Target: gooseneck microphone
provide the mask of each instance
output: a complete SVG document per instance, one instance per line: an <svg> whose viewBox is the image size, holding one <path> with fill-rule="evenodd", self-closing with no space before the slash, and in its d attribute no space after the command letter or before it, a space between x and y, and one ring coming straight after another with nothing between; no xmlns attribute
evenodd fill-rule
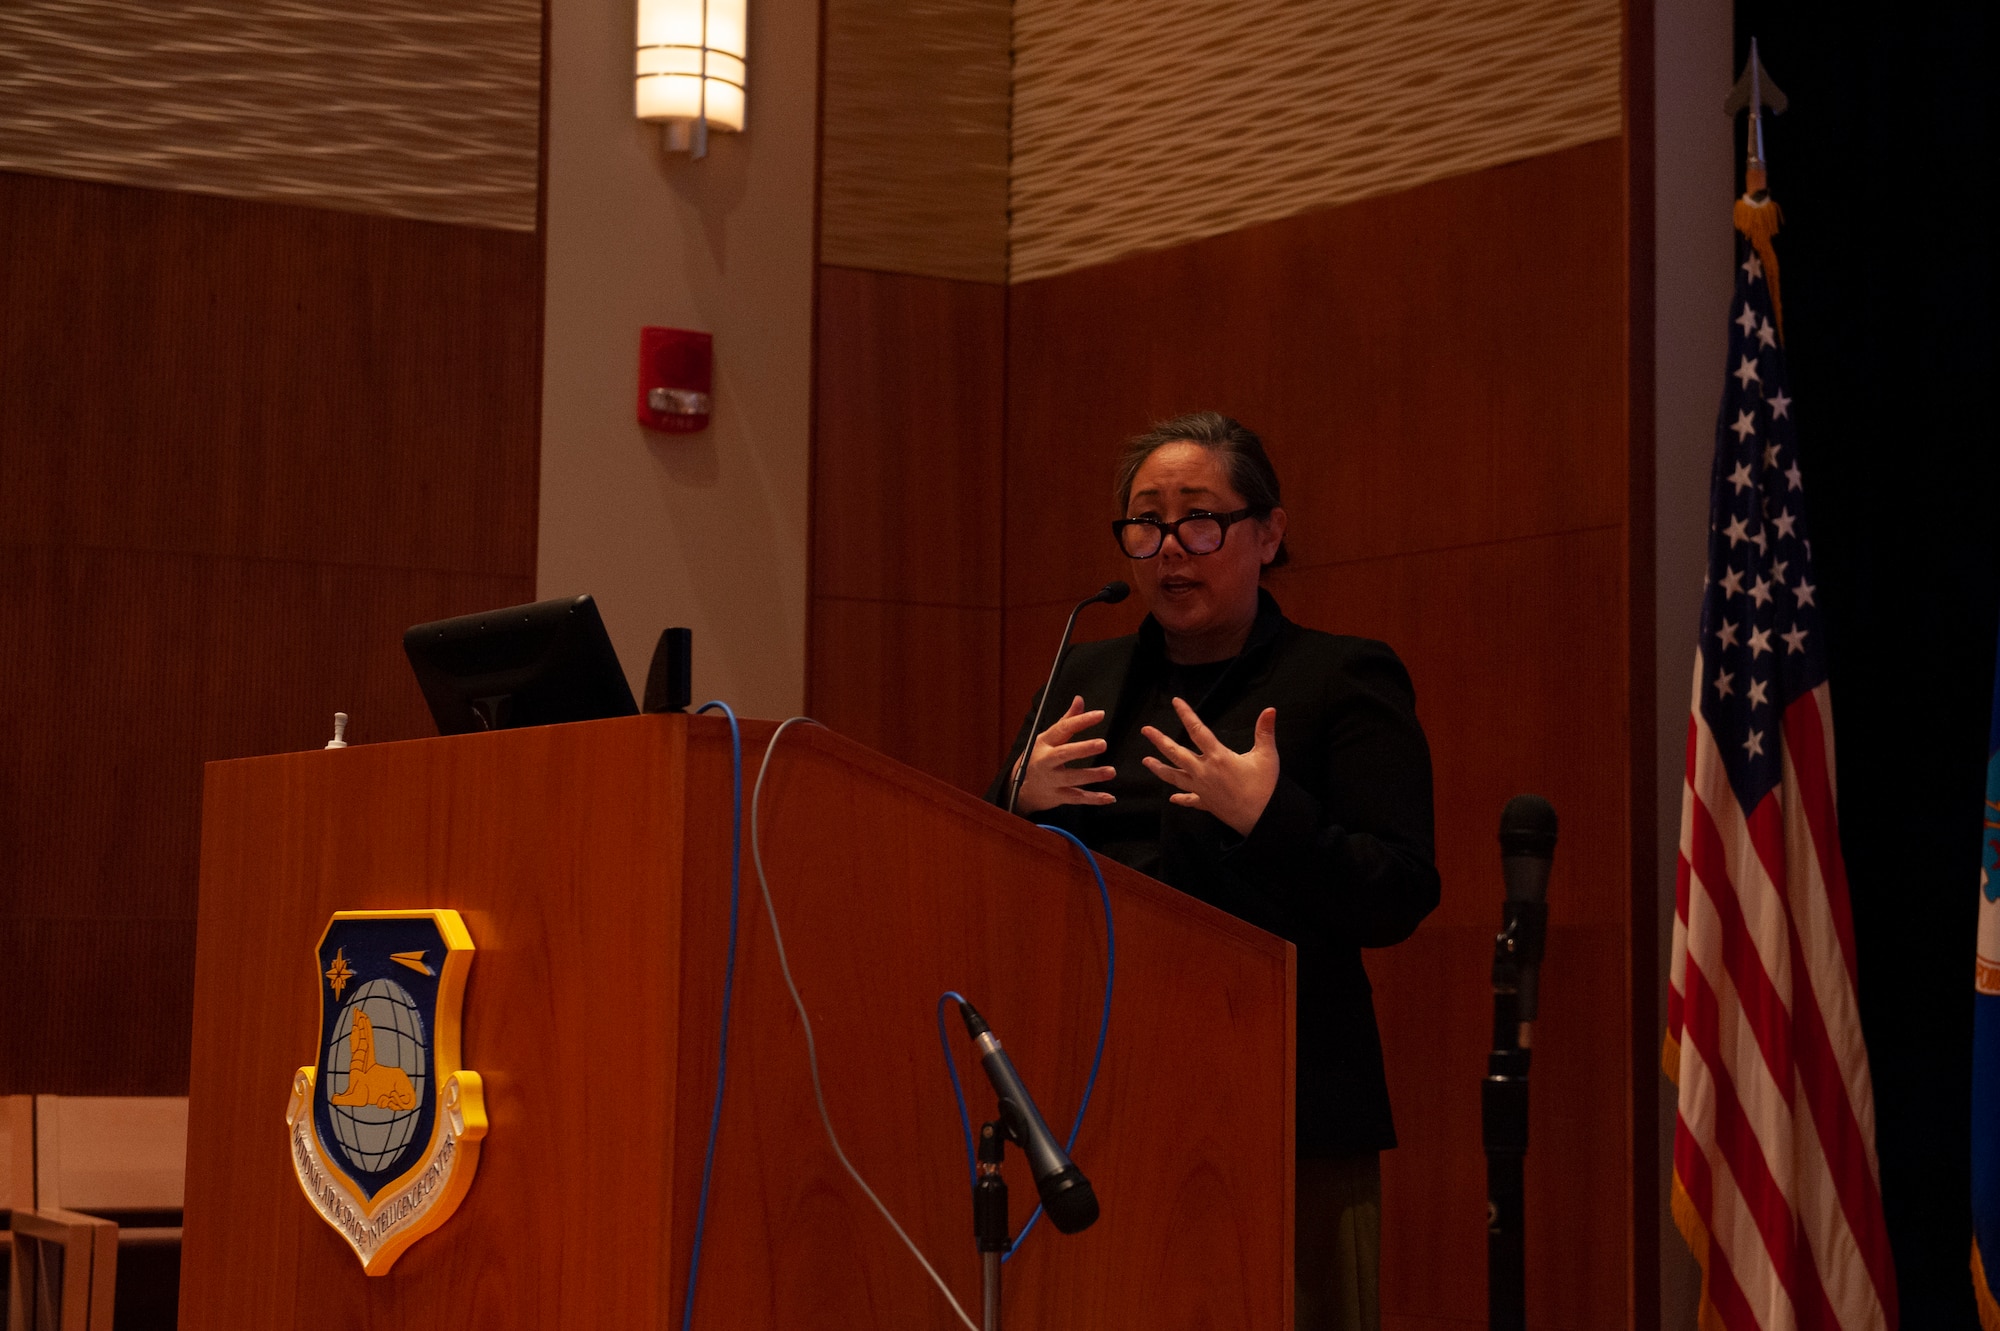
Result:
<svg viewBox="0 0 2000 1331"><path fill-rule="evenodd" d="M1090 1226L1099 1217L1099 1205L1091 1185L1051 1133L997 1037L971 1003L960 1000L959 1009L999 1102L1009 1133L1027 1156L1041 1203L1052 1224L1063 1234L1074 1234Z"/></svg>
<svg viewBox="0 0 2000 1331"><path fill-rule="evenodd" d="M1546 896L1558 831L1557 813L1546 799L1535 795L1518 795L1505 806L1499 830L1508 919L1522 915L1522 949L1518 956L1519 1022L1532 1023L1537 1017L1539 968L1546 928Z"/></svg>
<svg viewBox="0 0 2000 1331"><path fill-rule="evenodd" d="M1488 1331L1525 1331L1525 1211L1524 1158L1528 1148L1531 1047L1547 921L1546 894L1557 836L1557 816L1549 801L1534 795L1519 795L1505 805L1499 829L1505 890L1502 931L1494 938L1493 970L1493 1044L1481 1092L1483 1146L1488 1164Z"/></svg>
<svg viewBox="0 0 2000 1331"><path fill-rule="evenodd" d="M1033 719L1028 729L1026 743L1011 781L1006 807L1008 812L1013 812L1026 774L1028 763L1053 684L1078 616L1083 609L1095 603L1115 604L1127 598L1131 590L1127 582L1114 580L1089 597L1078 603L1069 616L1046 682L1038 700Z"/></svg>

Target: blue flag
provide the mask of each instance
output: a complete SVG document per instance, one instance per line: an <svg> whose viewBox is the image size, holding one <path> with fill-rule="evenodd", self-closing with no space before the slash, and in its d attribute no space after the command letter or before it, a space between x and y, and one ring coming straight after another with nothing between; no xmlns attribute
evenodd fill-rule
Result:
<svg viewBox="0 0 2000 1331"><path fill-rule="evenodd" d="M2000 670L1996 670L1994 707L1991 727L1983 820L1984 828L1976 955L1971 1147L1973 1228L1972 1275L1984 1331L2000 1331L2000 1231Z"/></svg>

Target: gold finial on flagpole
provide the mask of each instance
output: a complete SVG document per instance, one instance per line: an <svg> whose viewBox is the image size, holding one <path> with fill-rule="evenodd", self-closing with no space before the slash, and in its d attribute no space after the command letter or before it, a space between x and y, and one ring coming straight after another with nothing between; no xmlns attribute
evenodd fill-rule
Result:
<svg viewBox="0 0 2000 1331"><path fill-rule="evenodd" d="M1763 132L1764 110L1780 115L1788 106L1788 99L1762 68L1757 41L1753 36L1748 62L1725 101L1725 112L1732 117L1746 109L1749 113L1746 128L1746 167L1743 193L1733 206L1734 225L1751 241L1768 282L1779 336L1783 337L1782 306L1779 294L1777 260L1772 243L1781 223L1781 212L1768 191L1768 171Z"/></svg>
<svg viewBox="0 0 2000 1331"><path fill-rule="evenodd" d="M1745 195L1756 202L1761 202L1767 194L1767 167L1763 131L1763 114L1767 107L1772 114L1781 114L1787 109L1788 99L1762 68L1757 40L1753 37L1748 62L1725 102L1725 112L1733 118L1739 112L1747 109Z"/></svg>

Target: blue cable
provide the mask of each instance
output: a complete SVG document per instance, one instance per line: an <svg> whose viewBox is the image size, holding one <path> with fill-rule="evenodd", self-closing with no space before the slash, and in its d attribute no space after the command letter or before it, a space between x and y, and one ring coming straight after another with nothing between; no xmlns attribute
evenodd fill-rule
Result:
<svg viewBox="0 0 2000 1331"><path fill-rule="evenodd" d="M939 998L936 1011L938 1036L953 1090L964 1138L970 1181L976 1185L978 1179L974 1144L969 1122L969 1112L957 1075L947 1028L946 1005L947 1000L962 1004L967 1001L957 990L946 990Z"/></svg>
<svg viewBox="0 0 2000 1331"><path fill-rule="evenodd" d="M733 803L728 948L723 993L716 1084L708 1134L682 1321L682 1331L688 1331L692 1323L705 1224L705 1218L724 1095L734 973L737 949L743 790L742 747L738 718L727 703L716 699L697 708L698 715L719 707L728 719L732 743Z"/></svg>
<svg viewBox="0 0 2000 1331"><path fill-rule="evenodd" d="M1115 929L1107 885L1096 857L1080 839L1063 828L1038 823L1041 828L1054 832L1068 840L1083 852L1099 887L1105 917L1107 970L1098 1038L1086 1086L1064 1148L1066 1153L1072 1153L1096 1083L1106 1042L1115 974ZM944 1004L947 999L965 1002L963 995L949 989L939 998L937 1012L938 1033L962 1126L969 1174L977 1182L977 1166L967 1106L958 1077L945 1023ZM1038 1205L1002 1259L1003 1263L1013 1258L1042 1214L1042 1207Z"/></svg>

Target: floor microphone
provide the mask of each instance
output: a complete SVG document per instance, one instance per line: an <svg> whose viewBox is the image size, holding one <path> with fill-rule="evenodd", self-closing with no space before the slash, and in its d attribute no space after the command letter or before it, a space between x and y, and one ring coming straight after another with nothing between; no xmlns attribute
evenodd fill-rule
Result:
<svg viewBox="0 0 2000 1331"><path fill-rule="evenodd" d="M1127 598L1132 590L1125 581L1114 580L1075 606L1069 616L1045 685L1041 693L1028 731L1026 744L1010 784L1006 811L1013 812L1026 774L1028 763L1051 690L1078 616L1083 609L1095 603L1115 604Z"/></svg>
<svg viewBox="0 0 2000 1331"><path fill-rule="evenodd" d="M1557 815L1548 801L1536 795L1519 795L1505 806L1499 832L1505 893L1502 930L1495 938L1492 972L1494 992L1493 1045L1481 1091L1483 1147L1487 1158L1488 1206L1488 1331L1525 1331L1524 1159L1529 1141L1529 1088L1531 1025L1536 1014L1539 965L1543 953L1547 916L1546 892L1557 836Z"/></svg>
<svg viewBox="0 0 2000 1331"><path fill-rule="evenodd" d="M1532 1023L1537 1017L1539 966L1542 957L1546 925L1546 894L1557 837L1558 824L1556 812L1547 800L1537 795L1518 795L1504 809L1499 832L1506 900L1514 913L1522 914L1522 948L1519 958L1519 1021Z"/></svg>

